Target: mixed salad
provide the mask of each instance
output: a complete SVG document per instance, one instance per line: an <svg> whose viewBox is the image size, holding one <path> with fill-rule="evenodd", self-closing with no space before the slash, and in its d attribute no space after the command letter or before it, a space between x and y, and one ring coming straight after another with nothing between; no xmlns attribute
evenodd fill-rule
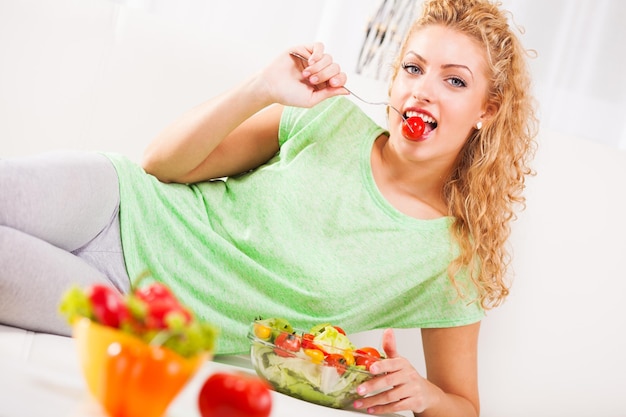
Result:
<svg viewBox="0 0 626 417"><path fill-rule="evenodd" d="M219 332L213 325L195 316L192 311L182 304L166 285L156 282L146 285L138 285L150 275L145 273L138 278L136 288L130 293L123 295L109 286L97 284L84 288L76 286L70 288L64 293L59 306L60 313L72 324L79 318L84 317L94 322L132 335L151 345L163 346L184 357L192 357L200 353L214 351Z"/></svg>
<svg viewBox="0 0 626 417"><path fill-rule="evenodd" d="M251 342L251 358L257 373L271 383L277 391L310 402L335 408L344 408L358 397L356 390L358 385L374 376L369 370L372 363L384 358L376 348L370 347L357 348L349 339L341 328L327 323L317 325L305 332L295 330L286 320L279 318L254 320L249 335Z"/></svg>

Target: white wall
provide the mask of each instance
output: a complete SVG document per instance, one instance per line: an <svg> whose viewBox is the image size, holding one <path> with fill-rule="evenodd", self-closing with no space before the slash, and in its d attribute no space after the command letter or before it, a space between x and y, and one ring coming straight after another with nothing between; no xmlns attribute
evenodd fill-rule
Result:
<svg viewBox="0 0 626 417"><path fill-rule="evenodd" d="M573 137L545 131L540 135L540 148L535 164L538 174L528 182L528 207L514 227L512 242L516 275L512 294L507 302L488 316L485 322L481 343L481 380L484 391L494 395L487 400L486 410L507 410L506 416L626 416L626 335L626 306L623 297L626 292L626 272L623 264L626 253L626 159L626 152ZM489 413L494 416L506 414Z"/></svg>
<svg viewBox="0 0 626 417"><path fill-rule="evenodd" d="M338 59L350 60L359 43L357 32L339 32L342 21L362 21L376 1L318 2L316 8L301 0L206 2L201 14L183 8L174 14L167 2L131 1L131 8L109 0L0 0L0 157L30 154L44 150L65 148L116 151L137 159L149 141L182 111L230 87L290 45L317 39L325 40ZM626 153L554 132L542 131L536 164L538 175L528 181L528 207L514 226L513 238L515 283L509 300L484 320L480 344L480 376L484 417L559 417L626 417L626 338L626 310L622 295L626 294L626 274L623 260L626 256ZM401 349L422 370L418 331L400 331ZM378 98L385 87L352 76L353 89ZM379 338L377 331L360 337ZM356 44L353 49L342 47L343 43ZM378 109L367 109L379 119Z"/></svg>
<svg viewBox="0 0 626 417"><path fill-rule="evenodd" d="M131 2L132 8L108 0L0 0L0 155L9 156L60 148L107 150L121 152L137 159L148 142L167 124L185 110L237 83L290 45L314 40L323 8L304 7L304 1L274 0L266 2L237 1L205 3L205 10L188 10L174 16L169 8L172 3Z"/></svg>

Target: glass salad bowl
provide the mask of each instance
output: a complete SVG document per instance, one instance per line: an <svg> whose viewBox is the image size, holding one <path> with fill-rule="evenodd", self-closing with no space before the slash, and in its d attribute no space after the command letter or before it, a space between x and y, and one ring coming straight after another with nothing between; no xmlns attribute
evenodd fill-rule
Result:
<svg viewBox="0 0 626 417"><path fill-rule="evenodd" d="M305 401L333 408L348 408L360 395L356 393L357 386L375 376L368 371L371 363L381 359L379 354L371 354L373 348L356 349L349 341L340 328L327 324L316 326L308 332L296 331L285 321L279 325L272 321L277 319L267 319L252 322L248 335L251 345L251 362L258 375L272 385L276 391Z"/></svg>

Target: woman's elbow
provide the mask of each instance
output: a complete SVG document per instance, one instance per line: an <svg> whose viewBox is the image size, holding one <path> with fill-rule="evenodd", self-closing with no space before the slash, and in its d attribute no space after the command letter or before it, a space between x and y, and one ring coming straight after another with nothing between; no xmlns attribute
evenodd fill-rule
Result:
<svg viewBox="0 0 626 417"><path fill-rule="evenodd" d="M173 178L167 174L167 170L163 168L165 167L164 161L160 160L151 149L147 149L144 153L142 157L140 165L144 171L148 174L153 176L162 182L167 183L173 182Z"/></svg>

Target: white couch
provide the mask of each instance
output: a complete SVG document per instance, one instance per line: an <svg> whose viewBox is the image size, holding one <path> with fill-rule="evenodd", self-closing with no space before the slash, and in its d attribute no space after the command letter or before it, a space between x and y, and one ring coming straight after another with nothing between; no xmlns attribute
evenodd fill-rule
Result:
<svg viewBox="0 0 626 417"><path fill-rule="evenodd" d="M542 130L535 167L539 174L528 181L528 207L515 224L511 241L514 257L515 282L508 302L487 315L480 333L480 370L483 417L577 417L581 416L626 417L626 304L623 300L626 289L626 215L626 153L577 138ZM316 29L307 27L307 20L296 20L298 3L285 0L278 6L256 7L253 13L273 15L280 9L287 15L273 23L274 34L267 34L251 16L241 12L236 31L220 26L217 18L206 28L189 26L107 0L41 2L36 0L0 1L0 80L4 81L0 98L0 156L23 155L50 149L67 148L118 151L137 159L154 135L181 112L241 80L246 74L291 44L316 37ZM74 358L72 340L0 326L0 417L38 415L42 407L57 416L88 415L61 399L63 393L80 402L84 392ZM400 349L423 371L418 331L400 331ZM381 87L352 76L350 85L362 95L376 96ZM191 393L177 410L188 416ZM356 336L378 343L378 331ZM282 32L296 28L300 30L292 38ZM235 2L228 6L232 12L242 5ZM29 414L24 405L33 406Z"/></svg>
<svg viewBox="0 0 626 417"><path fill-rule="evenodd" d="M74 343L71 338L30 332L5 326L0 327L0 416L5 417L107 417L102 408L87 391L77 360ZM200 417L198 406L198 394L204 381L213 373L218 371L254 373L247 356L222 356L204 364L169 406L164 417ZM289 417L294 415L294 410L300 417L355 417L364 414L353 410L337 410L312 404L272 391L272 406L271 417ZM409 417L409 413L388 414L386 417Z"/></svg>

